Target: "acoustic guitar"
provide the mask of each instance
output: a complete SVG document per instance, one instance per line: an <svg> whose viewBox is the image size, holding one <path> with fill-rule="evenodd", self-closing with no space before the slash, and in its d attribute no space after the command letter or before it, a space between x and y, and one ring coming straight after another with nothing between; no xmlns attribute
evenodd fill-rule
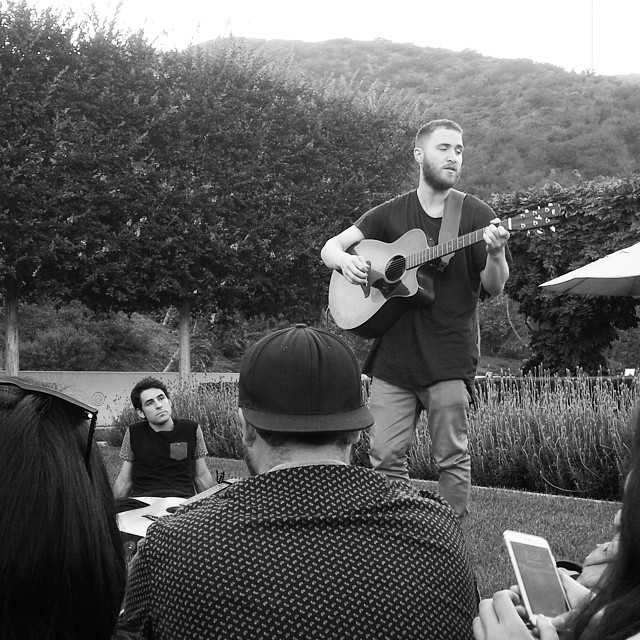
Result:
<svg viewBox="0 0 640 640"><path fill-rule="evenodd" d="M339 327L365 338L375 338L383 333L401 316L408 304L428 306L435 299L434 278L437 272L443 269L440 258L483 240L483 228L431 247L425 234L421 229L411 229L392 244L366 238L346 250L352 254L362 256L370 266L366 285L352 285L338 270L332 273L329 289L329 309L334 320ZM559 221L560 211L556 206L550 204L532 211L525 209L524 213L501 221L500 225L512 232L521 231L535 231L555 225Z"/></svg>

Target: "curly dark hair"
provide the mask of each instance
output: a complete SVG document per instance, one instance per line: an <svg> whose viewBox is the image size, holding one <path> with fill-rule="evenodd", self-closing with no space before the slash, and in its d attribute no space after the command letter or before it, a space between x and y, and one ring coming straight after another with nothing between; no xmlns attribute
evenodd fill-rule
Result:
<svg viewBox="0 0 640 640"><path fill-rule="evenodd" d="M142 409L141 398L142 392L149 389L158 389L162 390L168 399L170 396L166 386L162 381L151 377L147 377L137 383L134 387L131 393L131 400L135 409Z"/></svg>

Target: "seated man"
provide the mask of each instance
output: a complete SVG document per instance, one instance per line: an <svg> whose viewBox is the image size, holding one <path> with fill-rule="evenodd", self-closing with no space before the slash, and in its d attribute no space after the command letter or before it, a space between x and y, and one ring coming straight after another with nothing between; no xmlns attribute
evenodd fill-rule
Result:
<svg viewBox="0 0 640 640"><path fill-rule="evenodd" d="M239 413L247 465L252 476L230 486L220 497L206 496L153 523L134 558L120 628L156 640L206 638L379 639L428 638L432 640L470 639L478 601L474 578L457 515L441 497L429 492L417 492L409 484L391 482L380 472L349 465L350 448L374 419L364 403L359 366L351 349L339 338L327 332L300 325L268 335L247 351L241 366L239 385Z"/></svg>
<svg viewBox="0 0 640 640"><path fill-rule="evenodd" d="M172 405L166 386L158 379L146 378L136 384L131 393L132 403L142 421L131 425L125 433L120 454L123 464L113 488L115 498L125 498L131 496L189 497L212 486L214 481L205 461L207 452L201 428L194 420L172 419Z"/></svg>

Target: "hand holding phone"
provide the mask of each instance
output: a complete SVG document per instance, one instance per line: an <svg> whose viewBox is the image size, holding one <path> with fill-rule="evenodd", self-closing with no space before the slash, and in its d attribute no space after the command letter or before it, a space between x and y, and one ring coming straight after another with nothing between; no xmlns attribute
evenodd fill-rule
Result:
<svg viewBox="0 0 640 640"><path fill-rule="evenodd" d="M543 538L538 536L507 530L503 535L515 573L521 596L522 603L532 624L536 623L536 617L539 613L551 618L567 612L569 608L568 600L557 571L555 561L548 542Z"/></svg>

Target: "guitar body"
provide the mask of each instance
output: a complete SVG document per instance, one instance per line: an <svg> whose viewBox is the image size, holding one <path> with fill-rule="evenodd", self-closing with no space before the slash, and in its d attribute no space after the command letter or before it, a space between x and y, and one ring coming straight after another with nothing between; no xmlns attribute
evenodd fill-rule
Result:
<svg viewBox="0 0 640 640"><path fill-rule="evenodd" d="M370 265L367 284L362 286L352 285L338 271L332 273L329 289L329 309L338 326L364 338L372 338L380 336L402 315L408 304L422 306L431 304L435 298L434 285L434 274L447 266L441 258L483 240L483 228L433 246L428 241L423 231L419 229L410 230L393 243L365 239L349 248L348 253L362 256ZM541 233L543 228L552 227L559 222L560 210L550 203L545 207L540 207L532 211L525 209L523 213L497 222L511 233L518 231Z"/></svg>
<svg viewBox="0 0 640 640"><path fill-rule="evenodd" d="M405 265L406 256L421 252L428 246L426 236L421 229L412 229L392 243L385 243L377 240L365 239L349 248L348 252L363 257L370 265L367 285L352 285L337 270L332 273L329 289L329 308L333 318L338 326L364 338L374 338L385 332L402 314L407 306L408 299L413 297L410 304L429 304L434 300L433 274L429 273L430 265L425 265L419 269L406 270Z"/></svg>

